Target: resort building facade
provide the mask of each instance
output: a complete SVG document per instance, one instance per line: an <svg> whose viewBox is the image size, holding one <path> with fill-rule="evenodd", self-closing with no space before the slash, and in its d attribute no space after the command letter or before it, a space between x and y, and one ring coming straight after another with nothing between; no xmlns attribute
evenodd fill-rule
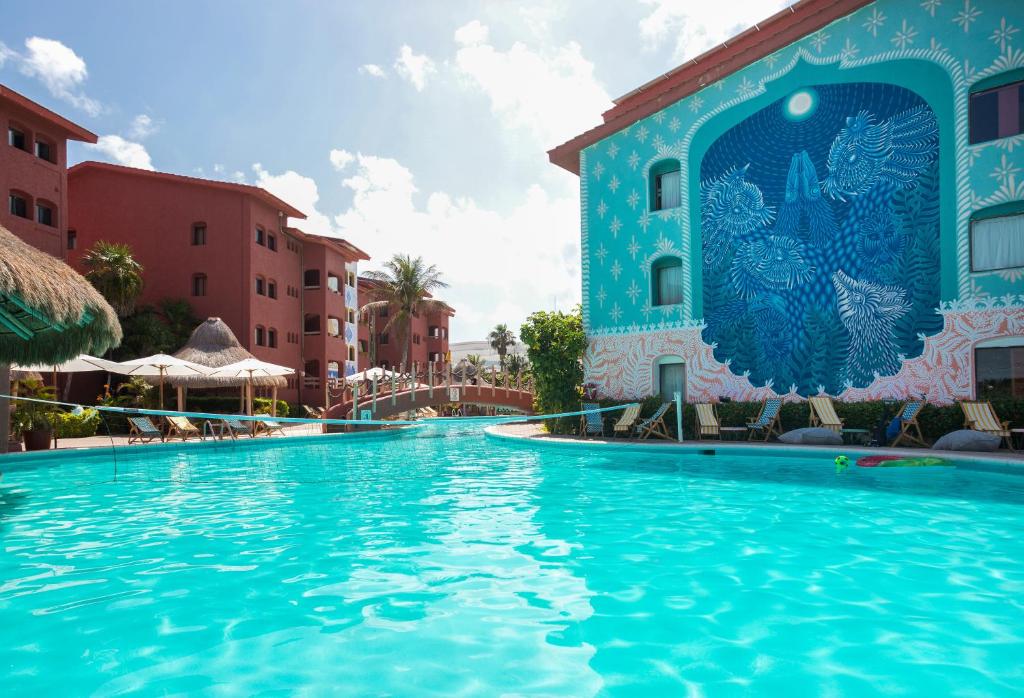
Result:
<svg viewBox="0 0 1024 698"><path fill-rule="evenodd" d="M793 399L824 393L849 401L923 396L937 404L965 398L1024 394L1024 35L1024 5L1010 0L959 3L844 0L805 0L615 101L601 125L550 151L552 162L581 176L583 312L588 341L584 379L607 397L633 398L682 390L690 401L753 400L778 395Z"/></svg>
<svg viewBox="0 0 1024 698"><path fill-rule="evenodd" d="M390 318L389 311L379 310L374 313L364 313L358 325L360 370L373 367L398 368L402 362L404 332L395 327L386 329ZM442 309L414 315L411 325L411 346L407 361L422 367L431 362L437 364L451 360L449 353L449 321L456 311L445 303ZM381 299L378 293L379 282L361 276L358 280L359 295L363 304Z"/></svg>
<svg viewBox="0 0 1024 698"><path fill-rule="evenodd" d="M68 207L67 166L67 140L97 143L96 135L5 86L0 85L0 124L4 128L5 145L0 150L0 189L5 199L0 214L0 224L31 245L61 259L65 256Z"/></svg>
<svg viewBox="0 0 1024 698"><path fill-rule="evenodd" d="M167 298L187 300L198 317L220 317L228 324L243 346L258 358L297 370L281 398L316 405L325 402L324 381L356 370L354 313L358 307L355 284L358 262L368 256L345 241L310 235L287 225L288 218L305 219L305 214L261 188L243 184L215 181L87 161L71 168L68 175L70 220L67 235L67 261L82 271L81 255L98 241L127 243L143 269L144 286L138 305L155 305Z"/></svg>

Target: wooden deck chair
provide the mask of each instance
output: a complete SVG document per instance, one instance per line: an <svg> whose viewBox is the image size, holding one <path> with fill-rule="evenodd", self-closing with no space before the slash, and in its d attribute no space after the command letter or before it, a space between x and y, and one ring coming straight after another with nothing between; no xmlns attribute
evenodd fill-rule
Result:
<svg viewBox="0 0 1024 698"><path fill-rule="evenodd" d="M640 406L635 404L626 407L623 411L620 417L613 427L613 433L616 437L620 434L624 434L628 437L634 425L638 419L640 411Z"/></svg>
<svg viewBox="0 0 1024 698"><path fill-rule="evenodd" d="M924 447L928 447L926 443L917 420L917 416L924 405L924 401L920 400L913 400L905 403L898 417L900 420L900 432L893 441L891 446L895 447L905 441L911 444L915 444Z"/></svg>
<svg viewBox="0 0 1024 698"><path fill-rule="evenodd" d="M274 433L278 433L282 436L285 436L284 427L282 423L272 419L264 419L254 423L258 431L265 433L269 437Z"/></svg>
<svg viewBox="0 0 1024 698"><path fill-rule="evenodd" d="M709 437L717 438L721 439L721 426L716 412L715 407L712 403L695 403L695 429L698 439L703 439Z"/></svg>
<svg viewBox="0 0 1024 698"><path fill-rule="evenodd" d="M991 403L987 401L961 401L960 404L965 416L965 427L971 429L999 436L1005 443L1007 448L1012 451L1014 450L1011 439L1012 433L1009 428L1009 421L1000 421Z"/></svg>
<svg viewBox="0 0 1024 698"><path fill-rule="evenodd" d="M147 443L157 439L164 442L164 436L158 427L146 416L128 416L129 434L128 444L136 442Z"/></svg>
<svg viewBox="0 0 1024 698"><path fill-rule="evenodd" d="M181 416L167 416L165 418L168 424L167 441L179 436L184 441L191 437L198 437L203 440L203 436L199 428L194 425L187 417Z"/></svg>
<svg viewBox="0 0 1024 698"><path fill-rule="evenodd" d="M604 428L603 413L590 411L599 409L600 405L596 403L583 403L581 408L585 413L581 416L579 430L581 436L589 437L595 435L603 436L604 432Z"/></svg>
<svg viewBox="0 0 1024 698"><path fill-rule="evenodd" d="M755 436L763 433L766 443L774 433L777 437L782 434L781 423L781 414L782 398L775 397L764 400L759 414L756 419L746 424L749 431L748 440L753 440Z"/></svg>
<svg viewBox="0 0 1024 698"><path fill-rule="evenodd" d="M634 428L634 434L640 439L646 439L652 436L671 440L672 438L665 420L667 413L674 404L670 402L666 402L661 405L650 417L640 420Z"/></svg>
<svg viewBox="0 0 1024 698"><path fill-rule="evenodd" d="M813 396L808 398L810 409L810 426L829 429L841 435L843 431L843 420L838 417L831 397L827 396Z"/></svg>
<svg viewBox="0 0 1024 698"><path fill-rule="evenodd" d="M252 425L241 420L233 418L225 418L221 420L220 438L224 439L225 430L232 439L237 439L239 434L255 437L255 431Z"/></svg>

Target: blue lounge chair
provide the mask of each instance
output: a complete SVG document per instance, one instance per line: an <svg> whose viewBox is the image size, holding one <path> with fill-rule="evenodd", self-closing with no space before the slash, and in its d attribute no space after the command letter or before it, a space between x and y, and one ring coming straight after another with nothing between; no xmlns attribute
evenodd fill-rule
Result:
<svg viewBox="0 0 1024 698"><path fill-rule="evenodd" d="M255 423L258 430L264 432L268 436L269 436L276 432L283 436L285 436L283 424L273 419L263 419Z"/></svg>
<svg viewBox="0 0 1024 698"><path fill-rule="evenodd" d="M641 420L634 428L634 434L640 439L646 439L652 436L656 436L660 438L671 439L672 437L665 422L665 417L668 411L674 404L670 402L665 402L649 417Z"/></svg>
<svg viewBox="0 0 1024 698"><path fill-rule="evenodd" d="M924 447L927 447L919 424L917 420L917 416L924 405L924 400L911 400L906 403L898 417L900 431L894 440L891 445L895 447L899 445L904 441Z"/></svg>
<svg viewBox="0 0 1024 698"><path fill-rule="evenodd" d="M782 398L768 398L764 400L760 413L756 420L746 424L749 431L748 440L753 440L756 433L759 435L763 433L763 440L767 442L774 432L776 436L781 435L781 414Z"/></svg>
<svg viewBox="0 0 1024 698"><path fill-rule="evenodd" d="M128 418L129 432L128 444L131 444L135 442L148 443L154 440L158 439L162 442L164 438L163 434L157 426L146 416L133 416Z"/></svg>
<svg viewBox="0 0 1024 698"><path fill-rule="evenodd" d="M251 424L235 418L223 418L220 433L220 438L224 439L225 430L232 439L237 439L239 434L255 437L255 432Z"/></svg>
<svg viewBox="0 0 1024 698"><path fill-rule="evenodd" d="M581 416L580 429L580 434L587 437L595 435L604 436L604 428L603 413L591 411L600 409L600 405L596 403L582 403L582 409L586 413Z"/></svg>

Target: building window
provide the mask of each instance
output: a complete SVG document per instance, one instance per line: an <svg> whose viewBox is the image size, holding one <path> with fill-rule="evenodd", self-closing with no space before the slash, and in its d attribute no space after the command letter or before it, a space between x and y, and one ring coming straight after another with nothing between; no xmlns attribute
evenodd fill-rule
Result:
<svg viewBox="0 0 1024 698"><path fill-rule="evenodd" d="M315 377L319 378L320 372L319 361L314 359L305 362L304 368L304 372L306 376Z"/></svg>
<svg viewBox="0 0 1024 698"><path fill-rule="evenodd" d="M24 132L12 126L8 130L8 141L9 145L24 151L27 151L27 141Z"/></svg>
<svg viewBox="0 0 1024 698"><path fill-rule="evenodd" d="M433 352L429 354L428 360L432 362L441 362L441 354L437 352Z"/></svg>
<svg viewBox="0 0 1024 698"><path fill-rule="evenodd" d="M56 218L53 206L44 202L36 202L36 222L45 225L53 227L56 225L55 220Z"/></svg>
<svg viewBox="0 0 1024 698"><path fill-rule="evenodd" d="M277 348L277 330L273 328L269 328L267 332L267 343L268 347L273 348Z"/></svg>
<svg viewBox="0 0 1024 698"><path fill-rule="evenodd" d="M54 150L51 144L45 141L40 140L36 140L35 145L35 156L52 163L55 162L54 155Z"/></svg>
<svg viewBox="0 0 1024 698"><path fill-rule="evenodd" d="M420 336L419 334L414 334L413 337L413 344L418 345L421 343Z"/></svg>
<svg viewBox="0 0 1024 698"><path fill-rule="evenodd" d="M339 278L331 274L328 274L327 279L327 284L328 290L334 293L339 293Z"/></svg>
<svg viewBox="0 0 1024 698"><path fill-rule="evenodd" d="M256 346L265 346L265 327L257 325L255 328L255 342Z"/></svg>
<svg viewBox="0 0 1024 698"><path fill-rule="evenodd" d="M276 236L273 234L268 234L266 239L266 243L269 250L273 251L277 250L276 240Z"/></svg>
<svg viewBox="0 0 1024 698"><path fill-rule="evenodd" d="M979 143L1024 133L1024 81L1017 81L999 85L1000 76L995 76L995 86L987 79L974 88L970 96L969 121L969 139L971 143Z"/></svg>
<svg viewBox="0 0 1024 698"><path fill-rule="evenodd" d="M255 229L255 241L257 245L266 246L266 235L264 229L258 226Z"/></svg>
<svg viewBox="0 0 1024 698"><path fill-rule="evenodd" d="M682 262L679 257L668 257L657 260L652 266L652 306L674 305L681 304L683 299Z"/></svg>
<svg viewBox="0 0 1024 698"><path fill-rule="evenodd" d="M272 299L277 299L277 288L276 281L270 280L267 283L267 296Z"/></svg>
<svg viewBox="0 0 1024 698"><path fill-rule="evenodd" d="M348 287L356 288L356 278L355 273L351 272L347 272L346 278Z"/></svg>
<svg viewBox="0 0 1024 698"><path fill-rule="evenodd" d="M389 337L388 333L380 333L378 339L378 345L388 345L389 341Z"/></svg>
<svg viewBox="0 0 1024 698"><path fill-rule="evenodd" d="M303 283L305 289L316 289L320 287L320 271L317 269L307 269L304 273Z"/></svg>
<svg viewBox="0 0 1024 698"><path fill-rule="evenodd" d="M655 377L657 381L656 388L661 400L665 402L670 402L674 400L674 394L678 391L685 402L685 364L679 356L668 356L658 360L655 365Z"/></svg>
<svg viewBox="0 0 1024 698"><path fill-rule="evenodd" d="M196 246L206 245L206 225L203 223L197 223L192 226L191 239L191 245Z"/></svg>
<svg viewBox="0 0 1024 698"><path fill-rule="evenodd" d="M306 314L304 317L304 333L308 335L320 334L320 316L317 314Z"/></svg>
<svg viewBox="0 0 1024 698"><path fill-rule="evenodd" d="M975 349L975 368L977 392L978 399L1008 398L1024 398L1024 345L1006 345L1008 340L997 340L992 344L999 344L1003 346L981 346Z"/></svg>
<svg viewBox="0 0 1024 698"><path fill-rule="evenodd" d="M356 361L356 348L352 345L348 345L347 350L348 357L348 361L352 362Z"/></svg>
<svg viewBox="0 0 1024 698"><path fill-rule="evenodd" d="M430 326L428 329L428 336L434 338L440 338L440 333L438 326Z"/></svg>
<svg viewBox="0 0 1024 698"><path fill-rule="evenodd" d="M28 211L29 209L27 196L17 193L11 192L9 196L9 211L11 215L23 218L28 218Z"/></svg>
<svg viewBox="0 0 1024 698"><path fill-rule="evenodd" d="M257 276L255 279L255 293L258 295L266 295L266 283L263 277Z"/></svg>
<svg viewBox="0 0 1024 698"><path fill-rule="evenodd" d="M347 322L353 325L356 321L354 309L349 308L347 311Z"/></svg>
<svg viewBox="0 0 1024 698"><path fill-rule="evenodd" d="M192 278L192 296L197 297L207 296L207 278L206 274L195 274Z"/></svg>
<svg viewBox="0 0 1024 698"><path fill-rule="evenodd" d="M76 249L77 243L77 232L74 230L68 230L66 234L66 238L67 242L66 247L69 251L70 250Z"/></svg>
<svg viewBox="0 0 1024 698"><path fill-rule="evenodd" d="M681 191L680 162L674 159L660 161L650 169L651 205L651 210L663 210L678 207L681 202Z"/></svg>
<svg viewBox="0 0 1024 698"><path fill-rule="evenodd" d="M368 352L368 341L360 339L359 342L359 351L363 353Z"/></svg>
<svg viewBox="0 0 1024 698"><path fill-rule="evenodd" d="M975 215L971 222L971 271L988 271L1024 267L1024 210L1013 212L1007 211L1005 205L991 210L1005 215L987 215L983 212ZM1024 202L1017 202L1014 207L1024 209Z"/></svg>
<svg viewBox="0 0 1024 698"><path fill-rule="evenodd" d="M378 317L383 318L387 318L389 315L389 306L382 306L378 311Z"/></svg>
<svg viewBox="0 0 1024 698"><path fill-rule="evenodd" d="M334 317L328 316L327 323L327 333L329 336L336 337L340 335L340 323L338 318Z"/></svg>

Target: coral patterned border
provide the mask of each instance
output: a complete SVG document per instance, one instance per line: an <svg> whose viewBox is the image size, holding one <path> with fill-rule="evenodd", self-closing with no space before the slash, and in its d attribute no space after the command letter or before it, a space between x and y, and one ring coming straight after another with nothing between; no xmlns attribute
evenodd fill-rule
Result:
<svg viewBox="0 0 1024 698"><path fill-rule="evenodd" d="M793 387L783 393L777 392L771 384L755 387L746 375L735 375L727 363L719 362L713 355L713 348L701 339L701 327L658 331L641 334L591 337L584 361L585 381L596 386L600 395L615 399L639 399L653 394L653 366L658 359L668 356L681 357L687 368L687 400L691 402L715 401L723 397L744 401L755 401L778 395L788 400L802 400ZM974 396L973 346L984 340L1009 337L1024 337L1024 306L963 309L942 308L938 312L944 317L944 327L939 333L925 338L922 355L903 361L900 371L894 376L877 376L869 386L861 388L848 387L836 397L846 402L923 396L933 404L947 404Z"/></svg>

